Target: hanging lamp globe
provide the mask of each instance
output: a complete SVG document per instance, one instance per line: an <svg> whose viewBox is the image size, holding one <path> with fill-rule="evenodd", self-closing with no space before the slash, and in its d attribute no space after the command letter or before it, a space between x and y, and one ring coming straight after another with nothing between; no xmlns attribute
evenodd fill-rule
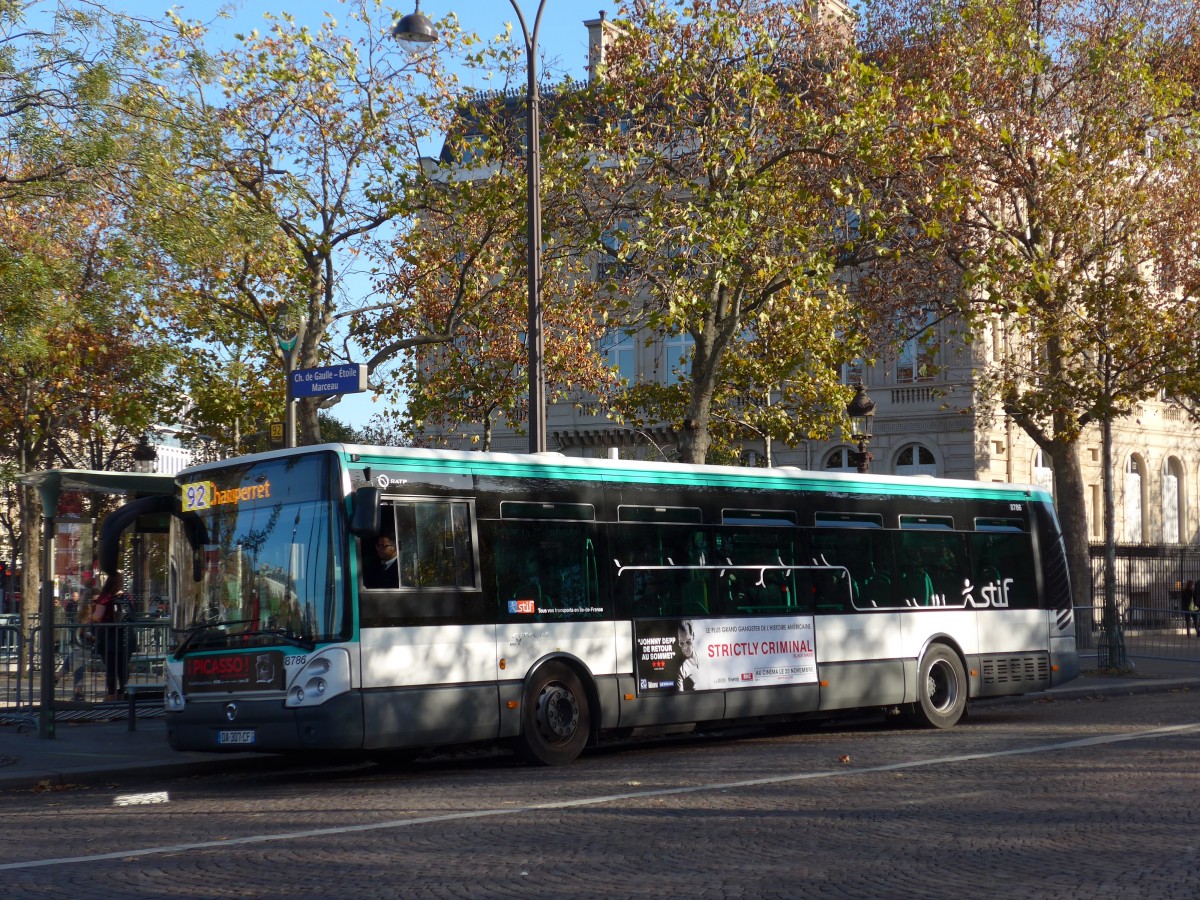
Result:
<svg viewBox="0 0 1200 900"><path fill-rule="evenodd" d="M431 20L420 11L420 0L416 1L414 12L404 16L397 21L391 31L392 37L400 41L411 43L429 43L437 40L439 35Z"/></svg>

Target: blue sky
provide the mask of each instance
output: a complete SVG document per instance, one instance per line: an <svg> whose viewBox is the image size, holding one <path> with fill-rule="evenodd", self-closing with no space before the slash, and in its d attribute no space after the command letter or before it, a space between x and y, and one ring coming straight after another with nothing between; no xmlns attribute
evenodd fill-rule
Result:
<svg viewBox="0 0 1200 900"><path fill-rule="evenodd" d="M234 34L262 26L264 13L291 13L300 24L318 27L326 10L341 20L347 7L333 0L235 0L228 2L213 0L190 0L173 4L166 0L115 0L109 4L111 9L150 20L161 19L172 5L182 18L210 23L214 46L233 46ZM578 79L586 78L587 34L582 22L598 17L602 9L611 19L616 13L617 3L610 0L546 0L538 37L539 58L544 73L549 66L554 80L565 74ZM463 29L487 39L503 33L507 23L512 23L515 41L521 42L518 19L508 0L421 0L421 10L435 21L452 12L456 14ZM330 411L336 418L356 426L364 426L373 414L383 409L382 402L374 403L368 393L347 395ZM531 31L537 12L537 0L517 0ZM413 11L415 0L390 0L399 15ZM222 20L217 15L222 9L230 12L229 18Z"/></svg>
<svg viewBox="0 0 1200 900"><path fill-rule="evenodd" d="M299 23L318 27L326 10L341 19L345 5L332 0L252 0L187 0L173 4L167 0L111 0L109 8L149 19L159 19L172 5L184 19L213 23L212 31L216 38L261 26L263 13L291 13ZM618 3L608 0L544 0L545 4L539 36L540 55L549 62L556 62L555 73L567 72L578 78L585 78L587 57L587 37L583 22L597 17L602 9L610 17L615 15ZM518 20L508 0L421 0L421 11L435 21L452 12L456 14L462 27L486 39L502 33L509 21L518 40ZM537 13L537 0L517 0L531 30ZM388 0L399 15L412 12L415 0ZM215 21L221 9L231 11L231 17L224 21Z"/></svg>

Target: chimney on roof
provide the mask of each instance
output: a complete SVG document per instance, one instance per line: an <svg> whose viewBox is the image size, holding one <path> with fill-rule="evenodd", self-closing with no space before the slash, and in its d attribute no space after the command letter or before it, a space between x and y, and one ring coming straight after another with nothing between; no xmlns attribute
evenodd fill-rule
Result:
<svg viewBox="0 0 1200 900"><path fill-rule="evenodd" d="M588 79L590 83L601 75L607 52L621 32L619 28L607 19L605 11L601 10L598 19L587 20L583 23L588 30Z"/></svg>

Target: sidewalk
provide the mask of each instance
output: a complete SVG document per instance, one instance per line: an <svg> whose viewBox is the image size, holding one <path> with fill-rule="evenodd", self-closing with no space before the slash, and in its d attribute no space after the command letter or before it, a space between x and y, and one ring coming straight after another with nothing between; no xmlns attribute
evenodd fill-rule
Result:
<svg viewBox="0 0 1200 900"><path fill-rule="evenodd" d="M60 790L83 785L135 784L151 778L178 777L240 769L260 765L278 765L278 759L272 755L251 753L215 754L173 751L167 742L165 721L160 718L138 718L137 731L129 731L126 718L105 722L56 721L55 739L39 739L36 725L0 724L0 791ZM1019 697L982 700L984 704L1031 701L1052 697L1063 699L1170 691L1182 688L1200 688L1200 662L1133 658L1137 672L1129 677L1086 675L1058 688ZM1085 673L1095 666L1095 656L1081 655L1081 663Z"/></svg>

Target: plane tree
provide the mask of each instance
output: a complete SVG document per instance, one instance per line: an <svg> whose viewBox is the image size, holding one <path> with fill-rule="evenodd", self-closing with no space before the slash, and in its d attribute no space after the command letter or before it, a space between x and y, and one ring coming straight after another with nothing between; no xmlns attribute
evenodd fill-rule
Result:
<svg viewBox="0 0 1200 900"><path fill-rule="evenodd" d="M1200 372L1197 279L1200 209L1195 190L1200 76L1200 13L1193 3L1170 0L957 0L877 0L867 10L868 49L911 83L933 86L929 93L942 99L941 128L951 145L930 175L963 183L962 204L953 218L942 218L948 258L962 275L962 312L978 326L997 329L1004 351L980 368L980 415L995 410L1011 418L1053 462L1056 498L1078 601L1091 597L1084 475L1079 454L1084 432L1098 425L1106 434L1112 423L1166 392L1195 395ZM1114 540L1110 459L1105 459L1107 540Z"/></svg>
<svg viewBox="0 0 1200 900"><path fill-rule="evenodd" d="M123 100L141 72L136 28L126 19L89 2L18 2L0 4L0 344L4 345L5 377L0 387L0 479L6 499L3 526L22 563L26 614L36 608L41 563L37 549L39 505L34 491L15 482L19 476L49 466L120 468L129 463L129 452L145 425L170 416L177 398L162 385L172 355L139 315L143 273L130 240L120 196L123 172L136 160L141 141L123 111Z"/></svg>
<svg viewBox="0 0 1200 900"><path fill-rule="evenodd" d="M807 3L707 0L692 3L642 2L621 9L601 77L585 96L591 114L574 117L594 159L589 193L581 194L575 220L598 251L612 258L622 276L610 282L613 314L633 331L690 338L691 348L675 392L638 388L616 402L677 426L680 459L703 463L711 446L714 415L726 377L739 368L727 360L757 358L760 370L751 378L759 393L807 381L795 428L771 427L784 440L829 435L850 395L830 372L893 339L896 317L905 317L914 296L930 303L931 291L889 289L924 271L902 263L939 242L939 234L913 213L917 198L940 210L956 203L952 185L916 181L922 160L940 151L944 138L921 113L927 105L917 85L905 90L887 70L857 52L850 22ZM776 341L777 354L762 356L759 329L806 339Z"/></svg>
<svg viewBox="0 0 1200 900"><path fill-rule="evenodd" d="M369 310L406 304L411 298L375 293L387 262L374 255L392 233L409 225L408 193L426 177L419 160L427 138L441 131L454 80L445 75L438 52L411 53L390 38L391 14L373 0L342 2L343 21L326 12L314 28L287 14L265 16L263 28L237 35L234 47L211 49L208 28L171 13L172 30L148 50L160 77L149 89L156 104L170 107L165 115L174 135L155 164L145 168L140 188L141 228L158 242L168 260L163 279L172 286L158 312L192 342L219 342L235 320L253 333L247 347L271 360L275 390L282 402L284 374L290 364L305 368L355 360L362 348L346 342L351 320ZM301 444L320 441L319 398L306 398L297 403ZM441 29L445 48L469 40L449 21ZM422 335L449 336L453 322L422 322ZM282 342L297 339L291 360ZM373 357L372 369L386 360Z"/></svg>
<svg viewBox="0 0 1200 900"><path fill-rule="evenodd" d="M495 422L520 433L528 419L526 332L528 328L527 216L523 92L504 87L461 97L440 156L425 161L426 180L409 193L413 227L396 235L382 255L390 260L382 292L414 297L413 304L380 306L355 318L353 337L374 350L373 362L395 356L398 349L412 350L399 361L392 395L407 400L401 426L420 439L425 433L463 434L489 448ZM572 205L584 172L579 145L571 140L558 109L577 87L568 83L545 91L541 207L545 234L542 251L542 306L548 400L583 400L613 390L617 381L595 350L609 328L603 313L608 296L591 275L594 252L571 241L563 226L565 208ZM525 66L503 38L477 56L475 64L497 73L503 85ZM429 333L429 322L446 323L452 339Z"/></svg>

